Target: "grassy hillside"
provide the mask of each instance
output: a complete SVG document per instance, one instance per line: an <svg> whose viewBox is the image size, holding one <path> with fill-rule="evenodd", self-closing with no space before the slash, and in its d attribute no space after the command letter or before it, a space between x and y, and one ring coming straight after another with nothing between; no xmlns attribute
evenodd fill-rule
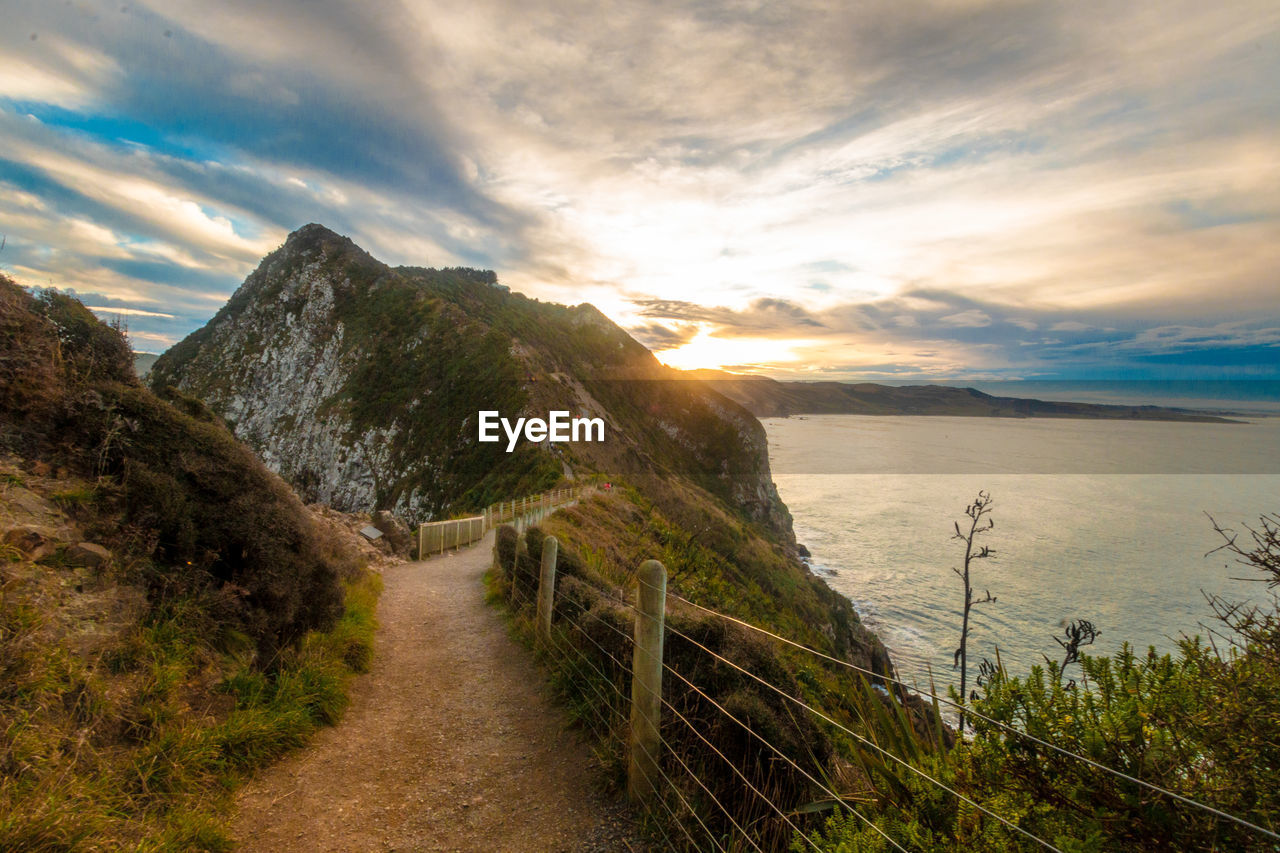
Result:
<svg viewBox="0 0 1280 853"><path fill-rule="evenodd" d="M520 547L511 528L500 529L497 552L500 569L491 576L491 596L512 611L514 628L540 656L558 692L592 738L617 788L625 786L629 703L614 698L629 688L635 613L627 604L634 599L640 562L658 557L668 569L668 590L685 599L737 617L878 673L888 672L888 657L876 637L864 628L849 603L788 559L788 555L730 516L706 516L691 530L692 517L675 517L634 488L614 486L554 515L527 532ZM650 809L656 837L680 840L684 829L705 842L706 825L716 838L739 837L734 824L751 827L751 837L766 850L788 849L794 830L755 793L762 790L796 825L816 831L825 815L810 805L827 797L810 779L826 779L852 797L875 795L874 760L840 733L745 674L716 662L707 652L722 655L787 694L884 743L907 743L920 752L945 735L923 702L911 700L908 713L899 713L883 694L846 669L767 638L672 598L667 601L663 698L668 705L662 723L667 779L658 786L667 806ZM535 636L532 622L544 536L555 535L559 545L556 600L550 644ZM725 713L750 727L791 760L786 763Z"/></svg>
<svg viewBox="0 0 1280 853"><path fill-rule="evenodd" d="M137 384L126 342L73 299L52 292L34 296L0 278L0 670L0 850L228 850L221 819L231 789L244 773L303 741L317 726L334 721L345 702L345 681L368 664L377 584L333 533L319 527L295 496L194 399L161 400Z"/></svg>

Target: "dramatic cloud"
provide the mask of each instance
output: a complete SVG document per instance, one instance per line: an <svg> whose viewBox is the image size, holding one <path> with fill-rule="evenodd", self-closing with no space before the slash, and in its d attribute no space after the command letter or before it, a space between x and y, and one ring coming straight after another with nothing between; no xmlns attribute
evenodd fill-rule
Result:
<svg viewBox="0 0 1280 853"><path fill-rule="evenodd" d="M391 263L494 267L509 285L546 299L593 302L672 362L820 376L979 375L1276 371L1280 240L1280 7L1264 1L1140 4L1109 0L1089 5L992 0L632 3L387 0L229 0L214 14L195 0L60 3L10 2L0 44L0 265L25 283L74 288L98 307L126 309L139 346L160 349L205 321L264 253L305 222L322 221Z"/></svg>
<svg viewBox="0 0 1280 853"><path fill-rule="evenodd" d="M676 366L696 365L704 356L744 353L751 357L718 363L739 370L800 378L925 378L929 377L1014 378L1044 376L1079 378L1274 378L1274 364L1280 349L1280 324L1273 318L1223 321L1212 325L1159 325L1140 315L1105 314L1081 315L1092 319L1052 321L1058 310L983 302L940 291L909 291L891 298L832 306L812 314L795 305L771 299L767 311L738 311L677 301L646 302L641 313L653 320L673 322L680 334L654 334L654 330L670 331L661 321L631 330L662 352L661 357ZM792 316L803 316L804 327L797 327ZM1100 325L1104 315L1112 325Z"/></svg>

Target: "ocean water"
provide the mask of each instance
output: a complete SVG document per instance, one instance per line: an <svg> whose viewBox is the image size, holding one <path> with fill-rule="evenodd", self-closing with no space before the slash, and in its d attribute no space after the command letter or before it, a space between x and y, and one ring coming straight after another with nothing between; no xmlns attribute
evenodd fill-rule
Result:
<svg viewBox="0 0 1280 853"><path fill-rule="evenodd" d="M1261 603L1269 595L1264 584L1239 578L1256 576L1223 553L1207 554L1222 543L1209 519L1234 528L1280 510L1280 418L1260 418L1245 424L1213 424L834 415L765 419L774 479L793 516L797 538L811 550L813 569L850 600L888 646L902 675L927 688L930 670L939 687L959 678L951 667L960 629L963 584L950 569L963 565L963 543L952 540L954 521L965 522L964 508L981 489L992 494L994 529L981 540L996 556L973 564L973 584L978 598L988 589L998 601L975 607L971 618L970 679L980 658L999 655L1010 672L1021 673L1047 656L1062 659L1054 637L1070 619L1089 618L1101 631L1093 653L1114 653L1123 641L1171 652L1182 634L1206 635L1205 624L1215 624L1204 593Z"/></svg>

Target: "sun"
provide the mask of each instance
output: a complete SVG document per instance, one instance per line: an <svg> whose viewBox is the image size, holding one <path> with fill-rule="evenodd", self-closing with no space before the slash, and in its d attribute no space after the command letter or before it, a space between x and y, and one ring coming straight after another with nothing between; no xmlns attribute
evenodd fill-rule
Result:
<svg viewBox="0 0 1280 853"><path fill-rule="evenodd" d="M655 353L659 361L668 366L685 370L705 368L715 369L730 366L763 366L796 362L801 358L796 349L803 341L767 338L725 337L716 336L703 329L692 339L678 347Z"/></svg>

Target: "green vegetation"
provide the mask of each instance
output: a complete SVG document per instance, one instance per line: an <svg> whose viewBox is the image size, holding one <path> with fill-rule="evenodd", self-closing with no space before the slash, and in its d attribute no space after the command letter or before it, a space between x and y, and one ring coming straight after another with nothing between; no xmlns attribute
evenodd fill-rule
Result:
<svg viewBox="0 0 1280 853"><path fill-rule="evenodd" d="M1032 850L1039 845L880 753L887 752L1063 851L1270 849L1268 839L1244 827L1009 733L1017 729L1093 761L1275 831L1280 821L1280 611L1242 608L1212 600L1221 622L1212 643L1186 638L1175 655L1135 654L1126 647L1112 657L1079 654L1066 673L1057 661L1017 678L1000 669L982 671L965 738L958 741L935 706L875 688L856 675L670 600L666 662L702 692L667 674L662 737L671 751L663 766L680 794L663 784L667 808L654 808L648 819L657 838L707 837L681 800L682 796L723 843L737 834L714 801L733 805L733 815L767 849L874 851L894 849L863 818L909 850ZM500 532L499 571L490 578L490 598L511 610L514 630L537 654L566 707L593 739L602 765L617 788L624 786L632 613L635 570L643 558L656 557L668 565L670 591L831 653L837 650L826 625L808 620L825 611L821 596L768 560L770 550L750 523L720 518L719 534L698 537L630 487L620 486L553 515L519 541L510 531ZM533 633L532 610L542 538L550 533L561 541L552 643L544 646ZM1254 547L1235 549L1242 560L1280 582L1280 520L1268 518L1254 534ZM694 642L735 662L859 735L853 737L712 658ZM730 712L843 798L845 807L726 717ZM778 804L809 841L764 807L729 763ZM695 737L681 715L707 739ZM707 787L691 782L686 767Z"/></svg>
<svg viewBox="0 0 1280 853"><path fill-rule="evenodd" d="M1027 831L1066 851L1274 849L1276 842L1244 826L1117 777L1007 731L1010 727L1159 787L1270 830L1280 832L1280 609L1274 596L1267 607L1244 607L1214 597L1209 600L1218 622L1210 642L1184 637L1176 654L1136 653L1125 644L1113 657L1079 655L1080 672L1070 675L1054 661L1017 678L998 668L982 681L981 695L971 704L973 733L950 751L928 755L917 766ZM899 768L883 779L872 807L864 810L891 837L910 848L946 850L1024 850L1034 846L947 793ZM1280 518L1264 517L1251 546L1240 546L1228 530L1229 549L1273 587L1280 582ZM878 835L851 816L840 816L813 837L823 851L876 851L889 849ZM797 842L792 849L811 849Z"/></svg>
<svg viewBox="0 0 1280 853"><path fill-rule="evenodd" d="M883 649L852 612L827 601L822 583L794 564L751 523L729 516L687 516L679 523L632 488L615 483L615 488L560 511L526 533L521 543L509 529L499 529L496 553L501 570L490 578L490 599L511 609L514 631L537 652L566 706L595 740L597 754L616 788L624 786L627 702L618 695L628 691L633 621L634 574L643 559L658 557L668 567L670 591L872 667L884 665ZM665 765L679 792L663 786L675 819L660 807L651 811L652 830L659 839L684 837L677 820L698 837L706 835L679 799L683 797L718 836L733 835L732 823L714 802L729 804L733 821L750 826L766 850L786 847L792 827L749 789L754 785L789 814L809 807L812 813L789 818L805 828L819 827L825 812L812 804L829 797L806 777L806 772L842 792L869 791L874 759L855 750L846 735L746 675L713 659L706 650L725 656L798 700L823 710L846 725L874 730L883 742L902 741L916 749L940 735L937 716L917 701L904 710L846 670L671 600L667 614L666 662L689 682L667 675L663 696L685 719L667 712L661 735L672 751ZM536 641L531 620L543 537L553 533L560 543L552 644L546 648ZM785 762L721 711L723 707L796 763ZM684 524L707 521L696 536ZM670 505L692 512L695 507L677 500ZM701 779L706 788L692 781L686 766Z"/></svg>
<svg viewBox="0 0 1280 853"><path fill-rule="evenodd" d="M173 600L154 607L94 658L86 659L65 642L50 645L45 633L45 616L19 585L7 584L0 602L0 723L0 849L34 851L129 849L152 851L231 850L226 829L233 789L248 773L305 742L318 727L334 723L346 704L346 686L353 673L366 670L372 653L375 604L381 579L367 572L347 583L346 611L330 631L308 633L297 645L281 650L269 671L253 664L252 643L217 621L218 603L207 598Z"/></svg>
<svg viewBox="0 0 1280 853"><path fill-rule="evenodd" d="M525 447L508 466L502 446L476 444L466 453L456 453L461 428L473 430L477 410L519 411L529 398L519 383L520 372L505 337L472 321L454 307L433 296L423 280L410 281L390 273L365 292L343 290L334 311L345 319L352 347L363 348L339 395L349 417L348 440L356 444L367 431L387 429L389 419L401 426L389 443L389 471L407 473L380 476L376 506L392 507L403 494L436 492L441 499L428 505L438 516L449 502L465 508L481 505L487 496L541 491L556 484L561 472ZM408 463L422 457L442 460L439 468L429 473Z"/></svg>
<svg viewBox="0 0 1280 853"><path fill-rule="evenodd" d="M635 488L619 484L611 495L597 497L593 502L557 513L547 524L547 530L579 548L599 565L626 566L632 571L645 559L659 559L668 568L670 587L686 598L850 660L876 672L886 672L887 656L880 640L862 626L853 606L793 559L769 535L769 530L724 511L693 489L674 481L652 501Z"/></svg>
<svg viewBox="0 0 1280 853"><path fill-rule="evenodd" d="M7 467L22 462L32 471L57 471L58 487L8 471L2 488L32 491L28 503L47 499L112 556L92 569L72 566L53 526L31 535L53 548L35 563L16 545L6 545L0 565L0 849L40 851L123 849L150 851L227 850L232 846L224 825L230 792L246 773L303 742L318 726L334 722L346 704L346 682L370 663L379 579L358 565L352 553L316 523L294 495L196 401L176 396L172 405L138 386L125 340L73 299L53 292L34 297L0 277L0 447Z"/></svg>
<svg viewBox="0 0 1280 853"><path fill-rule="evenodd" d="M525 446L510 455L498 444L478 444L474 439L477 410L519 411L529 403L525 371L510 351L510 338L446 297L469 288L500 294L481 283L487 276L463 269L395 271L376 261L349 241L315 225L298 231L285 247L271 254L212 322L164 354L147 377L158 392L180 385L218 410L243 379L243 369L269 347L281 345L298 332L279 323L284 313L304 314L311 291L306 286L281 303L285 286L309 264L317 265L333 283L331 311L313 316L313 339L338 343L338 359L344 367L342 386L319 403L317 415L334 419L352 453L364 460L375 482L374 509L387 509L412 501L411 522L472 510L510 495L536 493L553 487L563 475L560 463L542 450ZM281 473L306 497L324 474L289 458ZM271 429L288 435L300 426L295 413L279 419ZM230 324L244 326L234 346L225 342Z"/></svg>
<svg viewBox="0 0 1280 853"><path fill-rule="evenodd" d="M5 425L3 450L29 458L45 457L95 478L94 482L61 490L52 496L55 503L75 513L90 509L118 520L104 523L104 534L121 538L120 547L137 549L154 596L196 595L211 587L238 592L223 595L224 619L254 638L264 659L312 629L328 627L341 610L340 576L345 558L318 532L299 500L221 425L180 399L181 410L140 387L132 371L132 355L123 339L72 298L49 291L36 300L7 280L0 280L0 295L5 307L0 355L13 370L0 392L0 419Z"/></svg>
<svg viewBox="0 0 1280 853"><path fill-rule="evenodd" d="M387 268L348 240L314 224L295 232L282 248L268 256L212 322L170 350L155 365L147 378L157 391L174 385L204 400L215 412L228 413L231 401L278 371L326 360L339 384L297 411L295 398L253 401L275 413L268 422L237 406L246 440L272 448L284 475L305 497L313 497L340 459L310 459L286 449L304 443L318 421L343 434L345 458L358 459L373 481L375 509L394 509L411 523L471 511L512 495L536 493L556 486L568 466L577 476L603 470L628 476L649 495L670 475L687 479L721 503L789 535L789 523L769 481L763 429L743 408L659 365L650 352L589 305L570 307L537 301L494 287L494 273L461 269ZM509 455L502 444L476 442L476 413L482 409L529 414L559 409L607 416L606 442L556 446L523 444Z"/></svg>

